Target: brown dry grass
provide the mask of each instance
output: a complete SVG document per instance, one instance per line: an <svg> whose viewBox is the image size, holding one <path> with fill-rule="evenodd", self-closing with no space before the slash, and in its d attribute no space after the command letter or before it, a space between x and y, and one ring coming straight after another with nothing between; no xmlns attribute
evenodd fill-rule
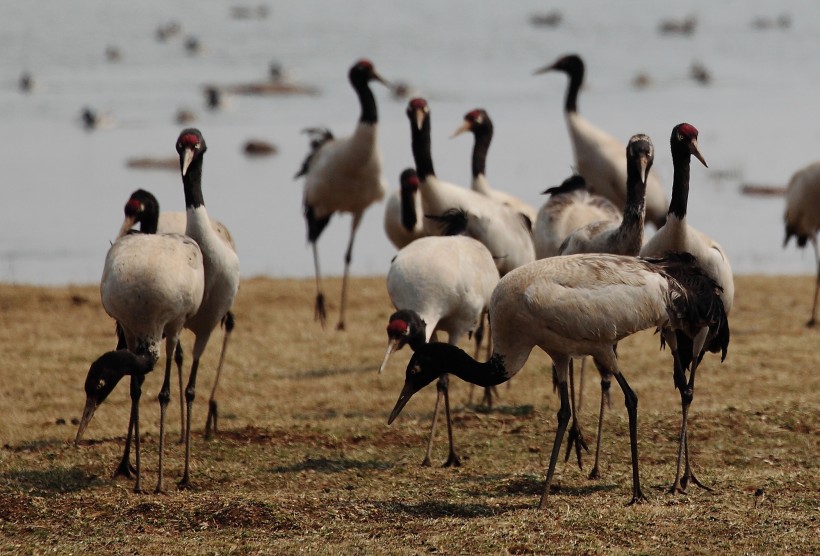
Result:
<svg viewBox="0 0 820 556"><path fill-rule="evenodd" d="M348 332L323 331L312 320L312 281L256 279L244 281L235 308L237 323L221 390L221 436L204 442L201 432L218 349L216 340L205 354L194 413L193 491L176 492L172 481L181 474L182 450L172 440L168 447L168 495L133 495L130 482L109 478L122 447L128 415L128 388L121 386L99 410L80 448L71 444L83 401L82 383L91 360L114 345L113 325L102 309L96 287L42 288L0 285L0 352L3 356L0 404L0 552L34 553L319 553L415 554L420 553L520 554L543 553L820 553L818 449L820 332L803 327L813 286L812 277L738 277L729 359L722 365L711 355L703 365L690 419L693 457L701 478L717 488L713 493L693 489L687 497L664 492L674 473L675 439L679 422L679 397L672 385L669 353L658 351L657 337L646 331L622 343L619 350L625 374L640 397L639 428L642 479L649 503L625 508L630 492L628 437L622 396L616 386L605 432L603 479L593 483L573 464L559 464L548 511L536 510L559 405L550 385L547 356L536 351L509 388L502 386L500 407L488 414L466 407L467 386L455 379L451 383L456 409L456 439L465 464L460 469L420 468L435 392L433 386L418 394L391 428L384 424L400 389L408 350L400 352L382 377L375 373L386 343L384 327L391 309L382 278L354 279ZM157 372L147 378L142 407L144 487L150 491L156 479L157 412L155 398L161 379ZM583 422L589 436L593 434L597 380L589 380ZM440 428L434 461L444 461L447 443ZM179 426L174 392L170 414L173 440ZM336 294L339 282L329 281L328 292Z"/></svg>

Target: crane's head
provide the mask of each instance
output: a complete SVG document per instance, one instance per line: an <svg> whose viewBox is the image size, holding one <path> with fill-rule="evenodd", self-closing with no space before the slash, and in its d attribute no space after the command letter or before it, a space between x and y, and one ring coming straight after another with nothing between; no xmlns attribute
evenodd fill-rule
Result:
<svg viewBox="0 0 820 556"><path fill-rule="evenodd" d="M475 109L465 114L462 125L451 134L451 138L468 131L478 134L479 132L492 133L493 129L493 125L485 109Z"/></svg>
<svg viewBox="0 0 820 556"><path fill-rule="evenodd" d="M154 195L149 192L142 189L137 189L131 196L124 207L124 220L118 238L128 233L132 227L138 223L141 225L141 231L145 233L156 233L159 214L159 205L157 200Z"/></svg>
<svg viewBox="0 0 820 556"><path fill-rule="evenodd" d="M394 313L390 316L387 328L388 342L388 346L382 363L378 372L382 372L389 358L392 353L401 349L405 345L409 344L414 351L426 342L426 324L419 314L412 310L402 309Z"/></svg>
<svg viewBox="0 0 820 556"><path fill-rule="evenodd" d="M207 151L207 147L201 132L197 129L193 128L189 128L182 131L176 144L176 149L179 155L182 176L186 175L189 168L192 162L203 155Z"/></svg>
<svg viewBox="0 0 820 556"><path fill-rule="evenodd" d="M428 103L425 99L416 97L410 100L408 104L406 112L412 126L419 130L421 130L426 120L428 119L430 111Z"/></svg>
<svg viewBox="0 0 820 556"><path fill-rule="evenodd" d="M561 57L553 63L536 70L534 73L536 75L546 73L550 71L560 71L572 76L577 76L582 78L584 73L584 61L576 54L570 54Z"/></svg>
<svg viewBox="0 0 820 556"><path fill-rule="evenodd" d="M654 161L654 147L649 136L644 134L636 134L631 137L626 148L626 155L628 164L633 165L633 168L639 172L642 183L647 183L648 175Z"/></svg>
<svg viewBox="0 0 820 556"><path fill-rule="evenodd" d="M93 417L96 410L112 391L123 377L127 375L144 374L151 370L155 361L153 357L146 355L138 356L124 349L105 353L92 363L87 376L84 387L86 395L85 405L74 444L80 443L84 432Z"/></svg>
<svg viewBox="0 0 820 556"><path fill-rule="evenodd" d="M681 123L674 127L670 139L671 147L673 154L686 152L690 155L694 155L705 167L709 167L699 149L698 142L698 130L693 125L686 123Z"/></svg>
<svg viewBox="0 0 820 556"><path fill-rule="evenodd" d="M350 68L348 76L350 81L354 86L361 85L365 85L371 81L377 81L391 88L391 84L378 74L374 67L373 63L368 59L360 59Z"/></svg>

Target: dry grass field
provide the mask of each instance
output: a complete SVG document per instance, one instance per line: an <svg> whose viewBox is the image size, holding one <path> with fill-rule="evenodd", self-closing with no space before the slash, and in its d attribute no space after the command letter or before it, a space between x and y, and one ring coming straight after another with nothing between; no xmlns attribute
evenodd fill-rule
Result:
<svg viewBox="0 0 820 556"><path fill-rule="evenodd" d="M244 280L235 307L237 321L220 392L220 435L209 442L201 438L222 332L214 333L201 369L193 417L192 491L175 490L182 469L177 392L172 392L165 495L152 494L157 474L159 369L146 379L142 405L144 495L133 494L131 481L110 478L123 446L129 406L127 380L101 405L80 446L72 444L84 401L83 382L91 361L115 345L113 321L104 314L96 286L49 288L0 285L0 553L128 553L151 554L263 553L362 554L514 554L573 553L820 554L820 329L805 329L814 277L738 277L729 356L723 364L712 354L702 364L690 417L690 442L698 477L716 489L712 493L691 487L688 496L666 493L673 478L680 407L672 382L671 359L650 330L631 337L618 347L623 370L639 397L640 466L647 503L630 507L630 470L627 419L620 390L613 385L613 404L604 429L602 480L585 478L593 456L587 455L585 470L560 461L548 510L537 511L559 404L552 390L547 356L538 350L510 384L499 387L501 400L491 413L467 405L468 385L452 379L456 440L464 465L458 469L437 467L446 457L446 430L439 426L433 468L420 467L435 397L434 385L415 396L391 428L385 422L402 386L409 347L395 355L384 375L376 374L386 346L385 324L391 309L382 277L354 279L347 331L323 330L313 320L313 280ZM590 441L594 439L598 376L587 380L582 422ZM334 323L339 281L329 280L330 323ZM192 337L183 340L189 354Z"/></svg>

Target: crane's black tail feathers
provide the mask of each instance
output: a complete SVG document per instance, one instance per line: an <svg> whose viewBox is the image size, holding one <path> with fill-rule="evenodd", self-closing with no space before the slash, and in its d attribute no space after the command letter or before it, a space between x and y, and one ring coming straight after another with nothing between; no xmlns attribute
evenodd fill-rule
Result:
<svg viewBox="0 0 820 556"><path fill-rule="evenodd" d="M309 242L313 243L317 240L329 222L331 215L323 218L316 218L314 212L313 207L306 205L304 207L304 215L307 223L308 237Z"/></svg>
<svg viewBox="0 0 820 556"><path fill-rule="evenodd" d="M674 279L672 283L673 291L672 307L680 325L676 332L679 355L683 369L688 368L693 356L692 352L693 346L692 338L704 327L708 326L710 330L703 353L698 354L698 364L707 350L713 353L721 353L721 361L725 360L730 340L730 330L727 315L720 296L723 290L716 282L706 275L694 256L688 253L671 253L661 258L650 258L644 259L657 266Z"/></svg>
<svg viewBox="0 0 820 556"><path fill-rule="evenodd" d="M310 149L299 170L293 178L296 179L307 174L310 168L312 160L320 148L326 143L335 139L332 133L328 128L313 127L301 130L308 135L310 140L309 147Z"/></svg>
<svg viewBox="0 0 820 556"><path fill-rule="evenodd" d="M425 215L425 217L438 223L442 232L442 235L451 236L465 234L467 231L468 215L465 210L457 208L452 208L439 215Z"/></svg>
<svg viewBox="0 0 820 556"><path fill-rule="evenodd" d="M563 181L560 185L549 188L542 192L542 194L548 194L553 195L571 192L581 189L586 189L587 185L585 180L580 174L574 174Z"/></svg>

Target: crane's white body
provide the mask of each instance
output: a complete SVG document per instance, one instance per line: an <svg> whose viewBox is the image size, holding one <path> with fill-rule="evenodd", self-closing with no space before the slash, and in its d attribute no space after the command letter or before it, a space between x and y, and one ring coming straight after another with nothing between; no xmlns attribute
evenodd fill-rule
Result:
<svg viewBox="0 0 820 556"><path fill-rule="evenodd" d="M527 217L531 225L534 225L537 215L536 209L531 205L511 194L501 190L490 187L487 179L484 174L479 174L472 179L471 185L471 189L476 192L486 196L500 204L507 206L513 210Z"/></svg>
<svg viewBox="0 0 820 556"><path fill-rule="evenodd" d="M728 317L733 304L734 290L733 275L728 257L722 247L715 241L707 235L691 226L686 222L686 218L680 219L674 215L670 214L665 225L659 230L645 243L640 252L640 257L660 257L672 252L688 252L694 256L707 275L715 281L723 290L720 296L724 306L725 311Z"/></svg>
<svg viewBox="0 0 820 556"><path fill-rule="evenodd" d="M464 210L468 214L470 221L467 234L485 245L495 260L499 272L502 276L515 268L534 260L535 254L531 235L520 215L514 210L474 191L440 180L436 176L432 175L420 181L421 202L424 215L441 215L452 209ZM437 222L424 218L424 230L429 235L439 235L441 231Z"/></svg>
<svg viewBox="0 0 820 556"><path fill-rule="evenodd" d="M536 258L540 259L558 255L563 242L573 231L592 222L603 221L613 222L616 226L620 223L621 213L614 204L602 196L591 194L587 189L577 189L564 193L554 194L540 209L536 218L533 236L535 246Z"/></svg>
<svg viewBox="0 0 820 556"><path fill-rule="evenodd" d="M123 329L129 350L136 353L145 350L156 361L159 355L159 345L164 335L166 339L166 354L170 359L183 326L200 308L204 292L204 267L202 254L196 242L182 235L151 235L137 234L122 237L113 244L107 254L100 287L102 304L108 314L119 322Z"/></svg>
<svg viewBox="0 0 820 556"><path fill-rule="evenodd" d="M416 192L413 197L417 218L415 226L412 230L407 230L402 224L402 211L401 190L396 190L388 196L385 206L384 221L384 227L386 235L393 245L398 249L402 249L413 241L426 235L424 231L423 224L424 215L422 211L421 198L420 194Z"/></svg>
<svg viewBox="0 0 820 556"><path fill-rule="evenodd" d="M336 212L348 212L359 218L369 205L382 199L386 190L386 185L381 175L381 157L377 145L377 124L358 123L352 136L336 139L332 139L323 144L312 158L305 178L304 191L304 203L313 208L315 217L320 220Z"/></svg>
<svg viewBox="0 0 820 556"><path fill-rule="evenodd" d="M451 343L455 343L462 336L473 331L478 325L482 314L488 307L492 293L499 280L498 270L488 249L477 240L464 236L441 237L430 236L418 239L400 250L392 262L387 277L387 290L395 309L410 309L418 313L426 323L426 340L429 341L434 332L438 330L447 332Z"/></svg>
<svg viewBox="0 0 820 556"><path fill-rule="evenodd" d="M185 234L187 225L187 216L186 212L180 211L161 211L159 217L157 231L158 234L169 234L174 233L181 234ZM212 228L223 240L229 246L236 252L236 245L231 233L223 223L215 219L210 219Z"/></svg>

